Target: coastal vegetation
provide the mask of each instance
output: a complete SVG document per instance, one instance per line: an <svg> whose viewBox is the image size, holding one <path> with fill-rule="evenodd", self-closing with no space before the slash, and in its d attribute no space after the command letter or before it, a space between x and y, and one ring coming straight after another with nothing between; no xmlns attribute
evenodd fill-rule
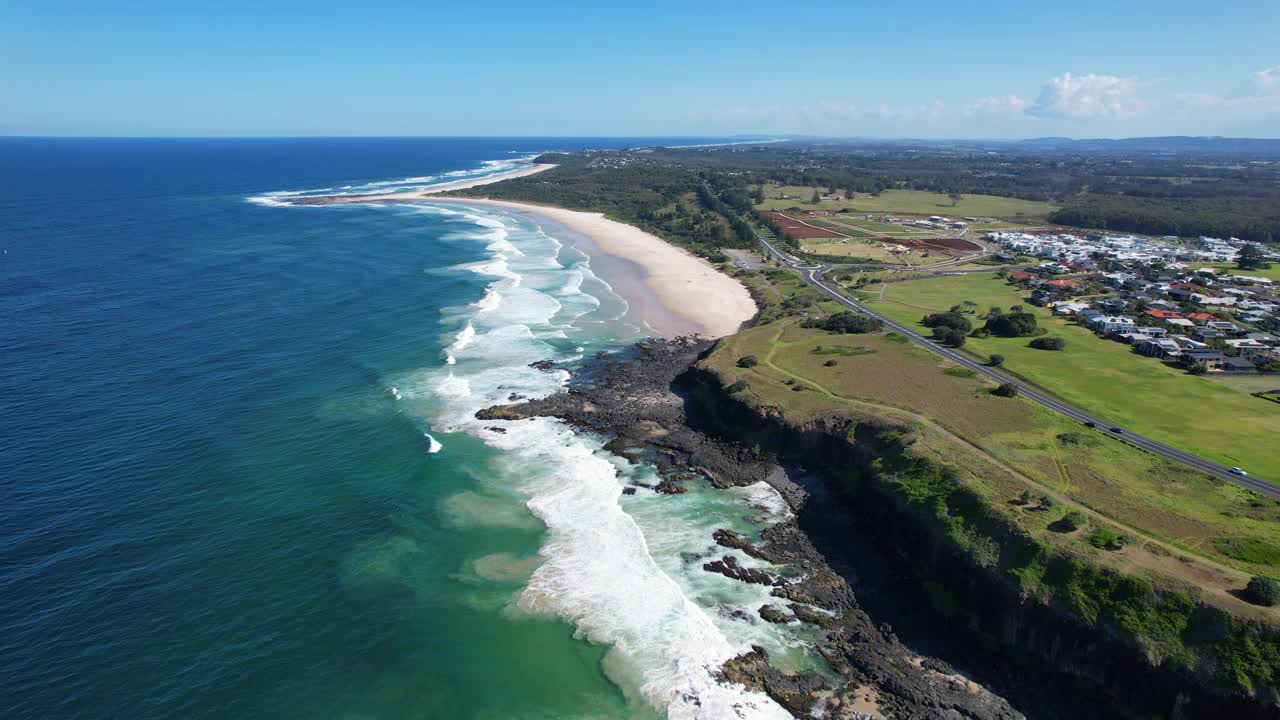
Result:
<svg viewBox="0 0 1280 720"><path fill-rule="evenodd" d="M847 423L850 444L875 448L858 473L836 473L850 494L882 493L926 527L942 546L983 571L1014 584L1023 596L1122 637L1154 667L1171 667L1229 692L1267 694L1280 676L1280 653L1275 653L1277 616L1246 599L1250 578L1280 575L1280 559L1256 552L1220 553L1214 543L1230 536L1235 547L1276 546L1280 507L1244 490L1155 457L1108 438L1082 433L1072 422L1021 399L992 399L984 379L943 371L936 356L882 334L850 335L826 332L791 319L756 327L722 340L703 365L725 384L747 382L735 400L777 418L800 434L807 428L832 428L835 417ZM938 608L960 616L999 645L1001 632L976 609L952 602ZM941 558L917 555L921 580L945 589ZM760 359L750 370L737 367L732 359L750 353ZM835 346L850 349L837 366L824 364ZM801 382L810 392L790 391Z"/></svg>

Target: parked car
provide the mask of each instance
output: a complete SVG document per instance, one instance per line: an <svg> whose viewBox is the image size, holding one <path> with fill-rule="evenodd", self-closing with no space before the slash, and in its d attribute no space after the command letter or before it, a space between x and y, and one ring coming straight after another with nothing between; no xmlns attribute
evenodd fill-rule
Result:
<svg viewBox="0 0 1280 720"><path fill-rule="evenodd" d="M1233 474L1241 476L1248 476L1248 473L1240 467L1231 467L1229 471Z"/></svg>

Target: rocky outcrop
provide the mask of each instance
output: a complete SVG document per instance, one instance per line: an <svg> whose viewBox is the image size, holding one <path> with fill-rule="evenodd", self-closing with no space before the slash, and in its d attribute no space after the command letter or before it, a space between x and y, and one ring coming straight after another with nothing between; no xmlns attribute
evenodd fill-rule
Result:
<svg viewBox="0 0 1280 720"><path fill-rule="evenodd" d="M845 578L830 567L794 519L767 529L759 545L726 528L716 531L712 539L718 544L796 571L801 578L793 582L767 571L743 566L731 555L704 562L703 568L737 580L769 586L793 615L774 605L760 614L772 622L799 620L826 631L818 650L843 680L835 686L814 673L787 674L771 666L762 648L727 662L721 677L767 693L798 717L811 717L815 711L829 718L856 718L864 704L854 696L876 693L883 708L901 718L967 718L973 720L1008 720L1023 717L999 697L969 681L930 669L935 666L902 644L888 626L878 625L860 608ZM477 416L513 420L536 416L552 416L589 431L612 437L607 448L622 457L650 461L664 477L654 491L679 493L694 476L721 488L768 482L796 509L803 509L810 492L790 480L787 471L771 458L692 428L686 411L697 406L690 394L698 389L680 381L698 357L712 346L707 340L683 339L674 341L641 343L621 354L599 358L575 375L569 390L547 398L486 409ZM754 618L734 609L728 615L749 623Z"/></svg>
<svg viewBox="0 0 1280 720"><path fill-rule="evenodd" d="M721 574L727 577L747 583L776 586L784 586L787 582L782 578L762 570L741 566L733 556L723 556L725 557L704 564L703 569L707 571Z"/></svg>

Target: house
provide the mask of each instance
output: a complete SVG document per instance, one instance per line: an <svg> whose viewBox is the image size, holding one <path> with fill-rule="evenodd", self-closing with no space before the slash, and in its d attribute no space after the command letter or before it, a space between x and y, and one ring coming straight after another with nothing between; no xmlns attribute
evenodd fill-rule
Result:
<svg viewBox="0 0 1280 720"><path fill-rule="evenodd" d="M1184 350L1179 358L1181 364L1189 368L1198 365L1204 365L1208 371L1220 371L1225 367L1227 358L1223 353L1211 350Z"/></svg>
<svg viewBox="0 0 1280 720"><path fill-rule="evenodd" d="M1078 281L1066 279L1056 279L1047 281L1043 286L1061 291L1067 291L1076 290L1082 287L1082 284Z"/></svg>
<svg viewBox="0 0 1280 720"><path fill-rule="evenodd" d="M1144 315L1152 319L1159 321L1165 321L1175 319L1180 319L1183 317L1180 313L1168 310L1158 309L1149 309L1144 311Z"/></svg>
<svg viewBox="0 0 1280 720"><path fill-rule="evenodd" d="M1197 312L1195 313L1190 313L1185 316L1186 319L1195 323L1203 323L1216 320L1216 316L1207 313Z"/></svg>
<svg viewBox="0 0 1280 720"><path fill-rule="evenodd" d="M1101 315L1090 320L1089 325L1096 331L1108 335L1131 330L1137 325L1132 317L1120 316Z"/></svg>
<svg viewBox="0 0 1280 720"><path fill-rule="evenodd" d="M1182 351L1178 343L1170 339L1164 338L1152 338L1135 344L1135 350L1148 357L1165 358L1176 358L1180 356Z"/></svg>
<svg viewBox="0 0 1280 720"><path fill-rule="evenodd" d="M1064 302L1054 306L1053 311L1055 315L1074 315L1089 309L1089 304L1081 302Z"/></svg>
<svg viewBox="0 0 1280 720"><path fill-rule="evenodd" d="M1196 326L1191 320L1183 318L1174 318L1163 321L1165 324L1171 327L1178 328L1182 328L1188 330L1192 329Z"/></svg>

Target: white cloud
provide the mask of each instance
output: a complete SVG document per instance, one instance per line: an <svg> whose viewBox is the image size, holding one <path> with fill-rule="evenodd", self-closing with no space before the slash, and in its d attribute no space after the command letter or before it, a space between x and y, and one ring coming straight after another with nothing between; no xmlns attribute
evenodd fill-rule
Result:
<svg viewBox="0 0 1280 720"><path fill-rule="evenodd" d="M1253 74L1251 83L1254 95L1261 96L1275 95L1280 94L1280 65L1270 67L1260 70Z"/></svg>
<svg viewBox="0 0 1280 720"><path fill-rule="evenodd" d="M1137 95L1137 84L1134 80L1115 76L1095 74L1074 75L1068 72L1051 80L1042 90L1037 100L1025 110L1032 116L1048 118L1095 119L1127 119L1138 116L1147 106Z"/></svg>
<svg viewBox="0 0 1280 720"><path fill-rule="evenodd" d="M1031 104L1028 100L1014 95L1006 96L993 96L981 98L965 107L963 113L966 117L983 116L1021 116Z"/></svg>

